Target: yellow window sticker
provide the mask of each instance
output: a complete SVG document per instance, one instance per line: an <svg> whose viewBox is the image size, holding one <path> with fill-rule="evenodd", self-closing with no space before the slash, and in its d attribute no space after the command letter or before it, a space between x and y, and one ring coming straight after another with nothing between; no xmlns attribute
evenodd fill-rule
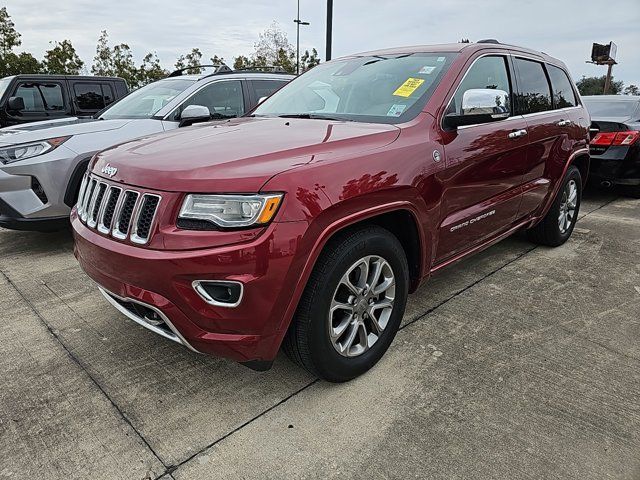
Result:
<svg viewBox="0 0 640 480"><path fill-rule="evenodd" d="M392 94L395 96L408 97L412 95L425 81L424 79L414 78L409 78Z"/></svg>

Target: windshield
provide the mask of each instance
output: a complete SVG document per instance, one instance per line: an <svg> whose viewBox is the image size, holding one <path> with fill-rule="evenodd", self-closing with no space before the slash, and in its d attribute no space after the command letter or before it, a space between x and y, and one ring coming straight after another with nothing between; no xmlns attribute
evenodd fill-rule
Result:
<svg viewBox="0 0 640 480"><path fill-rule="evenodd" d="M181 93L195 82L195 80L183 79L165 79L150 84L131 93L101 113L99 118L104 119L130 119L149 118L170 102L174 97Z"/></svg>
<svg viewBox="0 0 640 480"><path fill-rule="evenodd" d="M631 117L636 110L640 102L637 99L611 100L582 97L587 109L592 117Z"/></svg>
<svg viewBox="0 0 640 480"><path fill-rule="evenodd" d="M252 113L256 116L301 116L311 118L323 118L380 123L401 123L414 118L422 109L454 57L451 53L415 53L411 54L384 56L367 56L333 61L313 68L285 86L265 101Z"/></svg>
<svg viewBox="0 0 640 480"><path fill-rule="evenodd" d="M12 77L7 77L0 79L0 99L3 96L12 79Z"/></svg>

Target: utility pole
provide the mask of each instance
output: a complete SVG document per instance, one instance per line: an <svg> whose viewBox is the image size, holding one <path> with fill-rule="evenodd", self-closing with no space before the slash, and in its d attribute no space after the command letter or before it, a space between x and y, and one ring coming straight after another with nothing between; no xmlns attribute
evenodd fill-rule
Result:
<svg viewBox="0 0 640 480"><path fill-rule="evenodd" d="M332 56L332 31L333 9L333 0L327 0L327 11L326 34L326 50L325 61L331 60Z"/></svg>
<svg viewBox="0 0 640 480"><path fill-rule="evenodd" d="M300 25L310 25L310 22L305 22L300 20L300 0L298 0L297 5L297 17L294 21L297 25L297 31L296 54L296 74L299 75L300 73Z"/></svg>
<svg viewBox="0 0 640 480"><path fill-rule="evenodd" d="M611 86L612 72L613 65L617 64L615 59L617 52L617 46L613 41L608 44L601 44L593 43L591 57L591 61L587 61L587 63L592 63L598 65L608 65L608 67L603 90L603 95L607 95Z"/></svg>
<svg viewBox="0 0 640 480"><path fill-rule="evenodd" d="M612 70L614 63L609 63L606 77L603 91L603 95L607 95L610 87L612 75Z"/></svg>

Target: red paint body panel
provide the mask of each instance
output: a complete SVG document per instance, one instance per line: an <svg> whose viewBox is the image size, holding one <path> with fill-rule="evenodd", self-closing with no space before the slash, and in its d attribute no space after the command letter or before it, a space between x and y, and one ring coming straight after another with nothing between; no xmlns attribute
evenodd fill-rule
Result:
<svg viewBox="0 0 640 480"><path fill-rule="evenodd" d="M442 126L443 112L470 63L486 53L508 54L521 51L488 44L455 45L421 50L460 51L419 115L408 123L394 125L305 119L249 118L176 130L168 134L140 139L99 153L92 168L97 176L106 164L117 167L117 174L106 181L125 184L162 197L149 243L143 246L116 240L87 227L72 212L72 222L76 240L75 253L85 271L105 289L120 296L136 299L160 309L196 350L242 361L274 359L315 263L327 241L339 230L379 215L400 210L409 212L419 233L419 281L444 266L497 241L521 227L534 225L549 208L566 169L579 155L587 155L588 115L581 106L538 115L514 116L506 120L447 131ZM266 227L235 231L187 231L176 227L177 215L186 193L209 193L284 192L284 200L273 222ZM237 308L216 307L206 303L191 287L192 280L237 280L244 284L244 298ZM561 66L558 61L525 49L521 52ZM527 128L528 136L509 140L508 133ZM571 126L557 128L556 121L571 119Z"/></svg>

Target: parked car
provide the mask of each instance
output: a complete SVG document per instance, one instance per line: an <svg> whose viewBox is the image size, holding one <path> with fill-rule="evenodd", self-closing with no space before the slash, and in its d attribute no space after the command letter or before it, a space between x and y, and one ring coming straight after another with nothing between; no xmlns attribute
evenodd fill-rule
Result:
<svg viewBox="0 0 640 480"><path fill-rule="evenodd" d="M604 187L619 186L634 196L640 196L640 96L615 95L583 96L585 105L591 116L591 140L590 145L591 161L590 176L593 183Z"/></svg>
<svg viewBox="0 0 640 480"><path fill-rule="evenodd" d="M198 122L236 117L243 114L258 103L259 98L269 95L294 77L289 75L251 71L233 71L225 66L217 66L214 73L194 75L181 75L182 71L175 72L168 78L152 83L135 91L92 118L76 118L29 124L0 130L0 227L15 229L48 231L62 228L69 224L69 213L76 200L80 183L91 157L98 151L135 138L167 131Z"/></svg>
<svg viewBox="0 0 640 480"><path fill-rule="evenodd" d="M231 358L257 370L269 368L281 344L292 359L315 374L330 381L347 381L371 368L388 349L400 325L409 292L444 267L525 228L533 242L558 247L569 238L576 223L589 162L589 119L563 63L542 53L513 46L484 42L391 49L349 56L314 67L271 96L245 118L173 132L163 136L133 141L97 154L83 180L79 201L72 215L76 257L110 303L123 314L152 331L196 351Z"/></svg>
<svg viewBox="0 0 640 480"><path fill-rule="evenodd" d="M32 122L59 119L68 117L85 116L91 116L128 94L128 88L126 83L123 79L115 77L53 75L17 75L0 79L0 128Z"/></svg>

